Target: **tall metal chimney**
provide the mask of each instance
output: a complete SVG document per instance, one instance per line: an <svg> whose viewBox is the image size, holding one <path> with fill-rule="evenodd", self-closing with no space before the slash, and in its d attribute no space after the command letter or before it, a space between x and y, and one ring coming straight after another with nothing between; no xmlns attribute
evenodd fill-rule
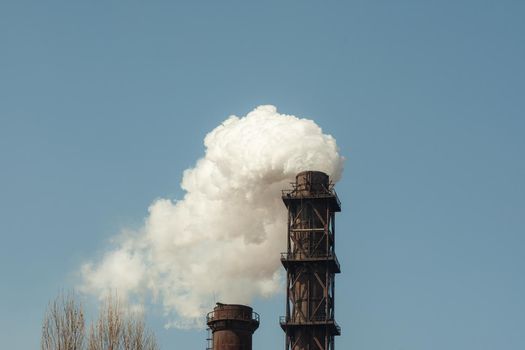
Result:
<svg viewBox="0 0 525 350"><path fill-rule="evenodd" d="M253 311L251 307L243 305L217 303L213 311L207 314L207 324L212 333L211 343L212 347L208 346L208 350L252 350L252 335L259 326L259 315Z"/></svg>
<svg viewBox="0 0 525 350"><path fill-rule="evenodd" d="M286 335L286 350L334 350L334 336L340 335L341 331L335 320L334 308L335 274L340 272L340 266L335 254L335 212L341 212L341 204L326 173L315 171L306 171L298 174L291 190L283 190L282 198L288 210L287 252L281 254L281 261L287 272L286 316L281 317L280 324Z"/></svg>

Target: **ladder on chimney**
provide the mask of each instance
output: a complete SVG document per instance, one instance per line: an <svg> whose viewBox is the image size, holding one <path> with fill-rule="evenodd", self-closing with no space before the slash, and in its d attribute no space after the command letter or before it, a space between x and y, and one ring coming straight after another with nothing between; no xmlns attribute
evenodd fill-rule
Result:
<svg viewBox="0 0 525 350"><path fill-rule="evenodd" d="M212 333L210 328L207 328L206 331L207 331L206 346L206 350L213 350L213 342Z"/></svg>

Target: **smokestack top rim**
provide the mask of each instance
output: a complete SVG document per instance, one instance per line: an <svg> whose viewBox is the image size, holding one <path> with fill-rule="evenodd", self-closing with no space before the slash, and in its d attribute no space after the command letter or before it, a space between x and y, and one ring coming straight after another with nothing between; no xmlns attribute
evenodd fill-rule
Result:
<svg viewBox="0 0 525 350"><path fill-rule="evenodd" d="M207 325L209 326L217 322L224 321L232 321L253 324L255 330L258 326L260 321L260 317L258 313L254 311L252 307L246 305L238 304L230 304L216 303L217 305L212 311L208 313L206 317Z"/></svg>
<svg viewBox="0 0 525 350"><path fill-rule="evenodd" d="M330 175L325 172L317 170L305 170L296 174L296 178L300 176L304 175L308 173L310 173L318 175L324 175L328 177Z"/></svg>
<svg viewBox="0 0 525 350"><path fill-rule="evenodd" d="M248 309L252 310L254 309L250 306L242 304L232 304L226 303L216 302L216 307L215 305L214 310L217 309Z"/></svg>

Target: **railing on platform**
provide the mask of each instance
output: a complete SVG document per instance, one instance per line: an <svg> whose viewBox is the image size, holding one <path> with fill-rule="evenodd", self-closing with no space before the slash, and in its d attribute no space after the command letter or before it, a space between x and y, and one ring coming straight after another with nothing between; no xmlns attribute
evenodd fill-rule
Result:
<svg viewBox="0 0 525 350"><path fill-rule="evenodd" d="M310 319L309 320L301 319L294 319L288 318L285 316L280 316L279 320L281 325L293 324L294 325L316 325L329 324L333 324L339 333L341 332L341 328L340 327L335 320L330 318L326 316L316 316L310 317Z"/></svg>
<svg viewBox="0 0 525 350"><path fill-rule="evenodd" d="M335 253L325 254L319 254L315 253L311 254L307 254L300 252L282 252L281 255L281 260L297 261L304 260L334 260L337 265L339 266L339 262L337 257Z"/></svg>
<svg viewBox="0 0 525 350"><path fill-rule="evenodd" d="M237 310L222 310L218 310L216 311L212 311L208 313L206 317L207 323L212 321L221 320L236 320L253 321L260 322L260 318L259 314L253 311L250 314L245 312L241 312L241 313Z"/></svg>
<svg viewBox="0 0 525 350"><path fill-rule="evenodd" d="M341 203L335 190L332 184L329 189L324 189L321 191L311 191L307 194L302 193L293 183L294 187L293 189L282 190L282 198L313 198L311 197L319 198L335 198L338 206L341 207Z"/></svg>

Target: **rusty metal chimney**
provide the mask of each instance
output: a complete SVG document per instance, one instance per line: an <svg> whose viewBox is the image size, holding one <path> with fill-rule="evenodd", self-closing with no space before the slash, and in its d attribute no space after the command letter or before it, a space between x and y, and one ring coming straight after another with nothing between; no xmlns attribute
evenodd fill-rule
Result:
<svg viewBox="0 0 525 350"><path fill-rule="evenodd" d="M217 303L213 311L207 314L207 325L212 333L211 342L208 346L208 350L252 350L252 335L259 326L259 315L253 311L251 307L243 305Z"/></svg>
<svg viewBox="0 0 525 350"><path fill-rule="evenodd" d="M340 328L335 321L334 303L335 281L335 274L340 272L340 266L335 253L335 212L341 212L341 204L326 173L315 171L306 171L298 174L291 190L283 190L282 199L288 210L287 252L281 254L281 261L287 272L286 316L281 317L280 324L286 335L286 350L334 350L334 336L340 335Z"/></svg>

